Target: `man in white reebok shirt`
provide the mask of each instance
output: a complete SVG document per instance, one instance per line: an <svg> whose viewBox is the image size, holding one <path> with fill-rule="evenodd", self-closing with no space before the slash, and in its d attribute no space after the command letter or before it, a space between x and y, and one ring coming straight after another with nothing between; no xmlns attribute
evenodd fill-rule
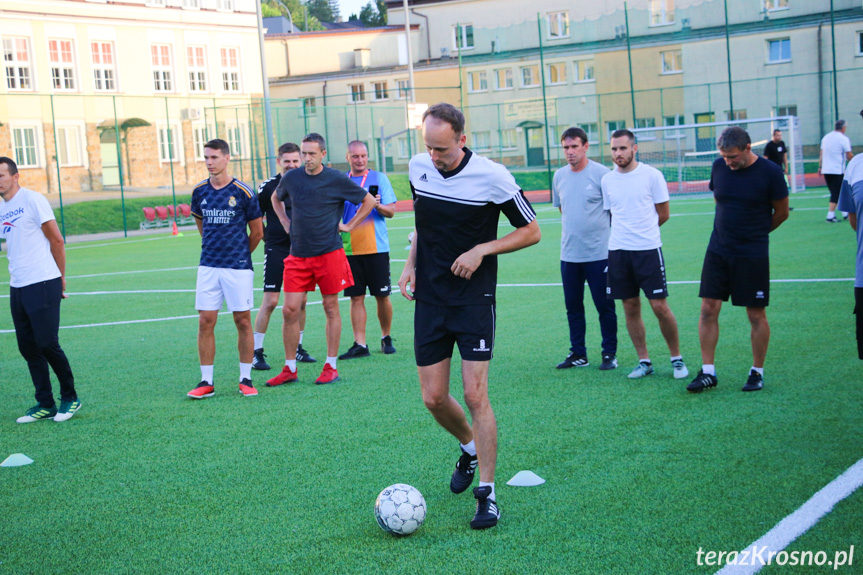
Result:
<svg viewBox="0 0 863 575"><path fill-rule="evenodd" d="M655 373L647 351L645 326L642 317L639 290L643 290L659 323L662 334L669 348L674 377L679 380L688 376L688 371L680 353L678 329L676 319L667 302L668 295L662 245L659 227L670 218L668 189L664 176L657 169L634 160L638 147L633 133L626 129L614 131L611 140L612 158L617 168L606 174L602 181L604 207L611 212L611 233L609 241L608 280L608 297L622 300L626 321L626 326L639 358L639 363L627 377L634 379L644 377Z"/></svg>
<svg viewBox="0 0 863 575"><path fill-rule="evenodd" d="M65 245L50 205L43 195L19 186L19 175L16 163L8 157L0 157L0 235L7 240L10 280L10 298L11 312L20 353L26 360L36 392L37 405L29 409L25 415L17 419L18 424L50 419L60 422L70 419L81 406L74 385L74 378L67 357L60 346L58 337L61 299L65 298ZM58 410L52 393L49 364L60 383L61 402Z"/></svg>
<svg viewBox="0 0 863 575"><path fill-rule="evenodd" d="M843 221L836 218L835 211L837 206L845 171L845 163L853 158L850 139L845 135L847 127L845 120L839 119L835 124L835 129L822 138L820 149L818 175L823 175L830 194L826 223L836 223ZM842 217L848 219L848 212L842 211Z"/></svg>

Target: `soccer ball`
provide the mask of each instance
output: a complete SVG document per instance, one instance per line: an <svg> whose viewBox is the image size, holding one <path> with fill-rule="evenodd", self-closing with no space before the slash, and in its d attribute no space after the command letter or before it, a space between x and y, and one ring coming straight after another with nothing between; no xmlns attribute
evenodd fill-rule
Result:
<svg viewBox="0 0 863 575"><path fill-rule="evenodd" d="M375 517L380 527L388 533L399 536L409 535L416 531L422 524L426 516L426 505L423 495L415 488L406 484L394 484L384 489L377 498L375 504Z"/></svg>

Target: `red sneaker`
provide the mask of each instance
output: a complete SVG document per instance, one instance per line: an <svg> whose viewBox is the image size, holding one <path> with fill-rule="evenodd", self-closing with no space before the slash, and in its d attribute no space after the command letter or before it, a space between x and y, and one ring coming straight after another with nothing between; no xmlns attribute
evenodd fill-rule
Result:
<svg viewBox="0 0 863 575"><path fill-rule="evenodd" d="M288 366L284 366L281 373L267 381L265 385L269 387L275 387L286 383L290 383L298 381L298 376L297 371L291 371Z"/></svg>
<svg viewBox="0 0 863 575"><path fill-rule="evenodd" d="M194 399L201 399L214 396L214 386L203 381L195 388L191 391L187 393L187 396Z"/></svg>
<svg viewBox="0 0 863 575"><path fill-rule="evenodd" d="M333 368L329 363L325 363L323 370L321 374L315 383L318 384L328 384L340 380L337 370Z"/></svg>
<svg viewBox="0 0 863 575"><path fill-rule="evenodd" d="M239 391L244 397L258 396L258 391L253 385L251 380L246 378L240 381L239 386Z"/></svg>

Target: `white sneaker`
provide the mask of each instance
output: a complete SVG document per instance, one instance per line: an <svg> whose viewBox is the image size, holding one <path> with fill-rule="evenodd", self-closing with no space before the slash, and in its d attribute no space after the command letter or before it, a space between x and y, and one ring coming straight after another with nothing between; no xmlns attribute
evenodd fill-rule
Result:
<svg viewBox="0 0 863 575"><path fill-rule="evenodd" d="M681 379L686 378L689 374L688 369L682 359L671 361L673 369L673 375L675 379Z"/></svg>

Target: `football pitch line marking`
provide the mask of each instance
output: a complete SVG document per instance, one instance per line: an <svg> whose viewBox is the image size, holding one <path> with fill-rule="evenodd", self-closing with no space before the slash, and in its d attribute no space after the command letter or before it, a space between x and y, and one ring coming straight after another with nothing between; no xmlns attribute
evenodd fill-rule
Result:
<svg viewBox="0 0 863 575"><path fill-rule="evenodd" d="M823 517L832 511L835 505L846 498L863 485L863 459L861 459L816 493L794 512L783 519L758 540L747 546L743 550L767 548L761 555L767 557L770 552L778 553L811 528ZM715 575L751 575L761 570L763 565L727 565L718 571Z"/></svg>

